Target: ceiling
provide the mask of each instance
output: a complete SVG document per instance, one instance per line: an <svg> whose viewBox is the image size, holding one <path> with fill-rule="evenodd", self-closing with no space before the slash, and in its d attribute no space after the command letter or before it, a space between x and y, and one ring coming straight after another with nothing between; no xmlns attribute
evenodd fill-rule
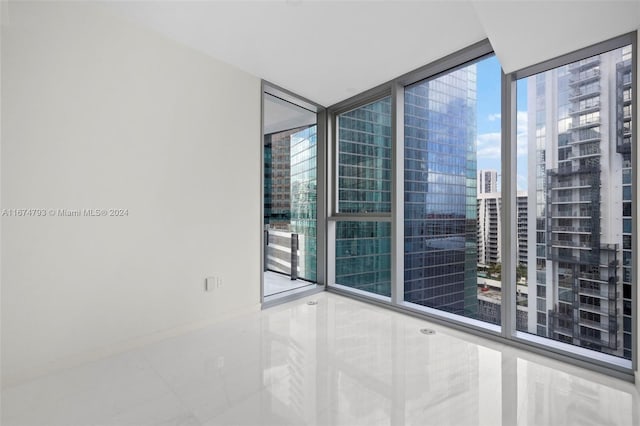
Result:
<svg viewBox="0 0 640 426"><path fill-rule="evenodd" d="M506 73L510 72L585 46L640 28L640 0L618 1L546 1L508 0L496 1L429 0L417 1L323 1L285 0L237 1L148 1L106 3L110 9L141 25L151 28L175 40L296 93L323 106L329 106L488 37Z"/></svg>
<svg viewBox="0 0 640 426"><path fill-rule="evenodd" d="M263 129L264 134L269 134L282 131L311 125L316 123L317 117L316 113L305 109L270 94L266 94L264 98Z"/></svg>

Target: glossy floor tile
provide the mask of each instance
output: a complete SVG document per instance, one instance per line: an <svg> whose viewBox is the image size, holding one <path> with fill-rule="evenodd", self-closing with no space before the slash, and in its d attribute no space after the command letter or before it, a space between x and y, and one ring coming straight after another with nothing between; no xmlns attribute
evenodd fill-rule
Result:
<svg viewBox="0 0 640 426"><path fill-rule="evenodd" d="M2 390L2 425L186 425L570 425L640 425L640 397L632 384L408 316L325 292L254 313L124 353ZM430 336L419 332L426 326L436 331ZM319 302L308 306L310 300Z"/></svg>

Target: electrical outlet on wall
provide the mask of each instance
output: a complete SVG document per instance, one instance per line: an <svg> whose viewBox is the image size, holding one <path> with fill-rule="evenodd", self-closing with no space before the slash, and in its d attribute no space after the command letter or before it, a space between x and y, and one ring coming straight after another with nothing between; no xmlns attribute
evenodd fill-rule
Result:
<svg viewBox="0 0 640 426"><path fill-rule="evenodd" d="M219 276L210 276L205 278L205 291L210 292L211 292L218 288L222 287L222 278Z"/></svg>
<svg viewBox="0 0 640 426"><path fill-rule="evenodd" d="M205 280L205 291L210 292L214 290L216 286L216 277L212 276L210 277L206 277Z"/></svg>

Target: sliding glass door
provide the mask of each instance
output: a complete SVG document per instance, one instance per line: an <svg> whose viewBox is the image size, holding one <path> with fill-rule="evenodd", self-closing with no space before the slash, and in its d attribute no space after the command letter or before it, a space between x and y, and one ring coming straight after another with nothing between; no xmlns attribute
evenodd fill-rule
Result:
<svg viewBox="0 0 640 426"><path fill-rule="evenodd" d="M295 98L285 96L279 91L266 89L263 95L263 262L264 277L263 296L267 297L285 294L297 289L314 285L318 279L318 201L318 136L317 113L308 105L295 103Z"/></svg>

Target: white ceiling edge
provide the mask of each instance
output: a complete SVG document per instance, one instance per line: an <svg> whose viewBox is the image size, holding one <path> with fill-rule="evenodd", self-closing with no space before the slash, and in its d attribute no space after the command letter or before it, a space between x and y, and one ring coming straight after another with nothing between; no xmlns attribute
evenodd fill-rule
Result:
<svg viewBox="0 0 640 426"><path fill-rule="evenodd" d="M317 119L316 113L305 109L272 95L264 95L263 129L264 133L269 134L311 125L316 123Z"/></svg>
<svg viewBox="0 0 640 426"><path fill-rule="evenodd" d="M470 1L344 1L281 1L245 1L163 2L115 2L105 4L112 10L134 22L163 34L168 37L322 105L329 106L376 86L486 38L485 33Z"/></svg>
<svg viewBox="0 0 640 426"><path fill-rule="evenodd" d="M554 1L510 0L336 1L276 0L248 1L122 1L101 3L108 11L248 73L277 85L323 106L330 106L478 42L488 37L505 72L512 72L578 49L640 28L640 0L560 0Z"/></svg>
<svg viewBox="0 0 640 426"><path fill-rule="evenodd" d="M505 72L510 73L614 37L640 29L640 0L626 1L607 0L593 1L503 1L478 0L474 2L474 7L491 44Z"/></svg>

